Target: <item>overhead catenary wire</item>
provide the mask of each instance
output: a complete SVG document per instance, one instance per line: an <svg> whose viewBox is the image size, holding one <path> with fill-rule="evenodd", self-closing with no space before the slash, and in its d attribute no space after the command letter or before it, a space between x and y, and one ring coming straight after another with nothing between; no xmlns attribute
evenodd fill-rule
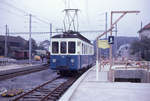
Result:
<svg viewBox="0 0 150 101"><path fill-rule="evenodd" d="M18 8L15 6L3 0L3 1L0 2L0 3L5 4L5 5L14 9L17 10L17 11L22 13L25 14L29 15L29 13L28 13L22 9Z"/></svg>
<svg viewBox="0 0 150 101"><path fill-rule="evenodd" d="M42 22L47 24L49 21L49 19L41 16L41 15L34 14L36 13L34 12L29 9L27 10L31 12L29 13L28 11L28 14L32 14L33 16L34 17L38 20ZM18 3L14 0L11 1L15 1L13 2ZM26 8L25 6L24 8ZM24 5L23 4L23 6L24 6Z"/></svg>
<svg viewBox="0 0 150 101"><path fill-rule="evenodd" d="M2 7L0 7L1 10L5 11L5 12L16 16L21 18L25 16L23 15L21 15L17 13L7 9Z"/></svg>
<svg viewBox="0 0 150 101"><path fill-rule="evenodd" d="M4 1L0 2L0 3L4 4L9 7L16 10L21 13L25 15L27 15L31 14L26 11L17 7L12 4L9 3L5 1ZM44 23L49 24L49 22L44 20L43 20L37 16L33 14L32 14L34 18L35 18L40 21ZM17 15L18 17L18 14L14 14ZM7 10L8 12L10 11L8 10Z"/></svg>
<svg viewBox="0 0 150 101"><path fill-rule="evenodd" d="M32 16L36 19L37 19L37 20L49 25L49 23L48 22L43 20L36 16Z"/></svg>

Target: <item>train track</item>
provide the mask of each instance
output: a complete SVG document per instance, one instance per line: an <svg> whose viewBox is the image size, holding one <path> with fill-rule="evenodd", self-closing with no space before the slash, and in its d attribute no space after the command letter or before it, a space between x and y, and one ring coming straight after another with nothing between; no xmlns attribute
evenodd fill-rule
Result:
<svg viewBox="0 0 150 101"><path fill-rule="evenodd" d="M58 99L65 91L68 87L70 87L77 78L78 77L69 77L65 78L58 76L60 77L57 77L52 80L48 81L37 87L29 91L18 97L12 100L15 101L54 101L58 100Z"/></svg>
<svg viewBox="0 0 150 101"><path fill-rule="evenodd" d="M18 71L10 73L2 74L0 74L0 81L3 80L11 78L18 76L19 76L31 73L36 72L50 68L47 66L49 65L44 65L42 66L37 68L31 69L33 68L30 69Z"/></svg>

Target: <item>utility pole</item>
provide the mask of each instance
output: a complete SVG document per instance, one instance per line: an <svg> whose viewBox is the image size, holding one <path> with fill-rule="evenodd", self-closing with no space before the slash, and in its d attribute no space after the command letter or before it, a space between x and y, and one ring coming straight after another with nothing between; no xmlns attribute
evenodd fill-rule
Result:
<svg viewBox="0 0 150 101"><path fill-rule="evenodd" d="M117 28L117 23L115 26L115 55L117 52L118 43L117 36L117 31L118 33ZM117 57L116 54L115 56Z"/></svg>
<svg viewBox="0 0 150 101"><path fill-rule="evenodd" d="M4 28L6 28L5 37L5 47L4 56L7 57L8 51L7 39L8 33L8 27L6 23L6 27Z"/></svg>
<svg viewBox="0 0 150 101"><path fill-rule="evenodd" d="M105 16L105 31L107 32L107 17L108 15L106 11ZM106 40L107 38L107 33L106 34Z"/></svg>
<svg viewBox="0 0 150 101"><path fill-rule="evenodd" d="M141 30L143 26L142 20L141 23Z"/></svg>
<svg viewBox="0 0 150 101"><path fill-rule="evenodd" d="M31 33L32 29L32 16L33 15L29 14L29 64L31 64L32 52L32 44L31 35L32 31Z"/></svg>
<svg viewBox="0 0 150 101"><path fill-rule="evenodd" d="M52 33L52 24L50 22L50 42L49 40L50 45L49 46L51 45L51 41ZM50 51L50 46L49 49Z"/></svg>
<svg viewBox="0 0 150 101"><path fill-rule="evenodd" d="M112 45L110 44L109 53L109 57L110 65L110 69L112 66ZM111 24L113 23L113 12L111 12L111 17L110 28L115 27ZM112 35L112 30L111 28L110 35L111 37Z"/></svg>

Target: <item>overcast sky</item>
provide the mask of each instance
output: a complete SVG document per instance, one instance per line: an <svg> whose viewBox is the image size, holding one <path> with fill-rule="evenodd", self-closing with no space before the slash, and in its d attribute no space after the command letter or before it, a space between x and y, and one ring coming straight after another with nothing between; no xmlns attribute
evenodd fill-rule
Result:
<svg viewBox="0 0 150 101"><path fill-rule="evenodd" d="M118 35L121 36L138 36L137 32L140 28L141 21L143 22L143 26L149 23L150 23L150 0L5 0L0 0L0 33L4 33L5 31L5 25L8 24L10 32L26 32L30 29L28 29L29 21L29 16L25 13L32 13L34 17L32 18L33 21L32 26L32 31L40 31L40 32L44 31L49 31L49 24L44 23L39 21L34 18L35 17L37 17L43 20L48 23L52 23L53 25L53 31L58 28L63 28L63 20L64 16L63 9L67 7L68 3L68 1L70 2L70 7L72 8L76 8L80 9L79 13L79 30L89 31L92 30L92 31L97 30L104 30L105 28L105 12L108 12L108 29L110 25L110 12L113 11L119 11L124 10L122 11L131 10L137 10L141 11L139 15L133 14L128 14L123 18L122 18L118 24ZM97 35L102 33L89 33L85 34L85 32L83 35L92 40L96 38ZM40 40L42 36L43 38L41 39L49 39L49 37L40 35L34 37ZM115 22L115 20L118 16L118 14L116 14L113 19ZM26 38L28 38L28 35L26 35Z"/></svg>

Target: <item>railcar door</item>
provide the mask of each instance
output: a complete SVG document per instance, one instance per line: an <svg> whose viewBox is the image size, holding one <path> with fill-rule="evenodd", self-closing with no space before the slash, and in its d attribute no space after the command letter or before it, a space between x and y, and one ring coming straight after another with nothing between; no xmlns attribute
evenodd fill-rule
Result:
<svg viewBox="0 0 150 101"><path fill-rule="evenodd" d="M67 63L70 69L72 70L76 70L77 68L77 62L76 49L76 42L74 41L69 41L68 44L68 50Z"/></svg>
<svg viewBox="0 0 150 101"><path fill-rule="evenodd" d="M61 41L60 44L60 55L61 53L60 57L59 61L60 59L59 64L62 66L67 67L67 54L66 56L67 50L67 42L65 41Z"/></svg>

